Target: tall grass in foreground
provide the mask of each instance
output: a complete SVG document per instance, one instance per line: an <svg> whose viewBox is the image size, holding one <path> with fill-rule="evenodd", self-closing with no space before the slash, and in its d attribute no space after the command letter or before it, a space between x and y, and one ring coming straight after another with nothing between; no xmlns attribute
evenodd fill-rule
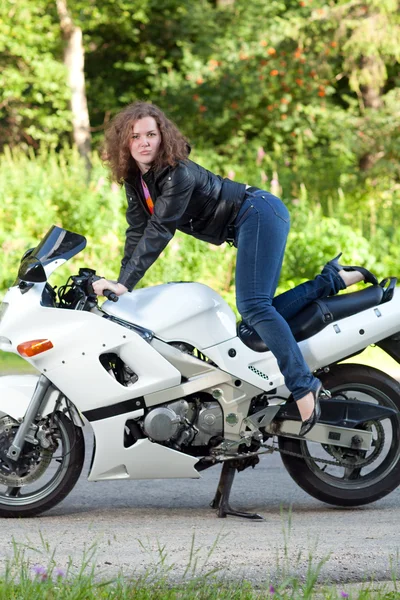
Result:
<svg viewBox="0 0 400 600"><path fill-rule="evenodd" d="M6 560L4 573L0 575L0 600L40 600L104 600L108 599L123 600L176 600L186 599L207 600L256 600L263 599L280 600L299 599L337 600L343 598L354 600L400 600L400 588L396 581L398 562L391 559L392 581L384 583L366 582L362 584L322 585L318 583L322 567L329 561L329 556L315 562L312 551L308 552L305 567L300 575L292 575L304 561L301 550L294 558L290 551L291 517L289 513L288 525L284 530L284 551L282 557L277 559L275 573L273 577L256 586L245 579L237 576L230 578L224 570L212 568L210 560L222 536L218 536L204 556L203 548L196 548L193 534L186 568L179 570L171 563L165 546L157 545L156 561L143 542L138 542L150 559L147 571L128 575L122 571L110 578L105 571L99 572L95 570L96 544L91 545L82 555L79 567L74 566L76 559L69 558L67 567L58 567L55 550L51 551L48 543L42 538L42 550L13 543L13 556ZM40 558L39 562L32 560L32 555Z"/></svg>

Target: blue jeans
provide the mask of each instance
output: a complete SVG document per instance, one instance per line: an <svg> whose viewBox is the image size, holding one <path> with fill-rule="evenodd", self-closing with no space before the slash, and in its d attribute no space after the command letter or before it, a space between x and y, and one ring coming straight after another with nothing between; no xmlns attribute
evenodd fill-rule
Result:
<svg viewBox="0 0 400 600"><path fill-rule="evenodd" d="M334 294L346 287L343 281L334 268L328 265L314 280L308 281L274 298L281 270L287 238L290 227L290 217L287 209L280 199L267 192L260 190L246 195L235 222L235 245L237 249L236 274L236 296L237 308L245 322L253 327L275 356L287 387L296 401L312 390L316 390L320 382L312 374L303 357L287 321L315 299Z"/></svg>

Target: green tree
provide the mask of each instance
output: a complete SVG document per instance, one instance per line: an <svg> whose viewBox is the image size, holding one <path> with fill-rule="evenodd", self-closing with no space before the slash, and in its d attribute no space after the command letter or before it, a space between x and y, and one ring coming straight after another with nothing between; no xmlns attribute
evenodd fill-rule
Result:
<svg viewBox="0 0 400 600"><path fill-rule="evenodd" d="M65 69L60 59L62 51L59 28L56 23L55 5L45 0L3 0L0 4L0 149L6 144L13 146L32 146L36 149L41 141L57 146L66 133L71 130L71 117L68 108L68 92Z"/></svg>

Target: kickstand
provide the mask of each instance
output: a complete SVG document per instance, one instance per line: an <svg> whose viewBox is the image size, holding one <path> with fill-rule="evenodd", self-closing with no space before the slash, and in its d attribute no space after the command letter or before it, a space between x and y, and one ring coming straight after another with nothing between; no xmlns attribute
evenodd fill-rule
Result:
<svg viewBox="0 0 400 600"><path fill-rule="evenodd" d="M262 516L256 513L250 513L233 510L229 503L229 498L235 474L236 467L229 463L234 461L226 461L223 465L218 487L214 498L210 505L211 508L217 509L217 518L226 518L227 515L236 516L256 520L264 520Z"/></svg>

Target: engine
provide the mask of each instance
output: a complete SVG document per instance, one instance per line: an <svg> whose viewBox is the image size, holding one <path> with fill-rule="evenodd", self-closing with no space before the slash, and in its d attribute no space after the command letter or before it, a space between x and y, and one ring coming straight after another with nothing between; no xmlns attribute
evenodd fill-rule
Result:
<svg viewBox="0 0 400 600"><path fill-rule="evenodd" d="M201 446L207 446L211 438L223 435L223 416L221 406L215 401L203 402L196 398L192 400L183 399L157 407L149 411L142 423L142 431L153 441L170 444L179 450L183 445Z"/></svg>

